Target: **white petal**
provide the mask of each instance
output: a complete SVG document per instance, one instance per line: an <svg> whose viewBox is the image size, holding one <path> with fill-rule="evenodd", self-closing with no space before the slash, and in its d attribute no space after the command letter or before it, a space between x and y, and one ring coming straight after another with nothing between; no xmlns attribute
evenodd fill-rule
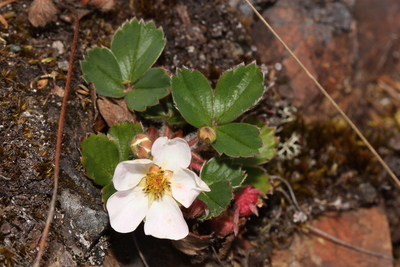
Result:
<svg viewBox="0 0 400 267"><path fill-rule="evenodd" d="M174 172L172 177L170 181L171 185L172 194L175 200L182 204L184 207L188 208L202 191L211 191L208 187L195 173L187 169L183 169Z"/></svg>
<svg viewBox="0 0 400 267"><path fill-rule="evenodd" d="M137 160L126 161L120 162L117 166L114 173L113 180L114 187L119 191L127 190L132 188L136 186L146 174L152 164L153 164L151 160L147 159L135 159Z"/></svg>
<svg viewBox="0 0 400 267"><path fill-rule="evenodd" d="M184 219L181 211L177 203L172 197L166 195L161 199L153 202L150 207L146 217L144 228L146 235L151 235L158 238L162 238L174 240L184 239L189 233L188 227Z"/></svg>
<svg viewBox="0 0 400 267"><path fill-rule="evenodd" d="M107 208L109 215L110 219L110 223L113 229L118 232L122 233L126 233L134 231L144 218L148 211L148 198L142 191L143 187L137 187L132 190L120 191L115 193L108 199L107 204Z"/></svg>
<svg viewBox="0 0 400 267"><path fill-rule="evenodd" d="M187 168L191 161L191 150L188 144L184 139L180 138L175 138L170 140L166 137L160 137L153 143L152 150L153 160L155 164L161 167L165 170L169 170L174 171L181 168Z"/></svg>
<svg viewBox="0 0 400 267"><path fill-rule="evenodd" d="M211 190L207 184L202 180L201 179L201 178L196 175L196 181L198 188L199 188L203 191L206 192L210 192Z"/></svg>

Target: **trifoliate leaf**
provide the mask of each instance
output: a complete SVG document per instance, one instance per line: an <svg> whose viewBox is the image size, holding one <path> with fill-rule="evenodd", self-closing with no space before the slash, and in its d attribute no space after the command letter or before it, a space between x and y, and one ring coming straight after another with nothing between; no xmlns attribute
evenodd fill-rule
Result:
<svg viewBox="0 0 400 267"><path fill-rule="evenodd" d="M112 180L115 168L119 162L119 155L116 142L110 139L106 136L102 134L98 135L92 134L83 140L81 145L82 149L82 165L86 170L87 176L93 179L96 184L103 186L108 185Z"/></svg>
<svg viewBox="0 0 400 267"><path fill-rule="evenodd" d="M96 47L95 49L89 50L88 54L84 61L82 62L81 66L85 81L88 83L93 81L97 93L106 96L117 98L123 97L125 95L123 81L121 72L117 61L115 57L109 49Z"/></svg>
<svg viewBox="0 0 400 267"><path fill-rule="evenodd" d="M215 132L217 133L217 137L214 143L210 144L220 153L224 153L229 156L234 157L246 157L253 156L258 153L262 145L262 141L259 135L259 129L255 126L249 124L239 123L231 123L229 124L221 125L214 127Z"/></svg>
<svg viewBox="0 0 400 267"><path fill-rule="evenodd" d="M259 153L252 157L242 158L238 158L234 159L234 162L237 163L249 166L258 165L265 163L271 159L272 159L276 152L277 139L275 136L275 128L268 128L263 121L253 117L249 117L243 122L258 126L261 132L259 136L262 139L263 145L259 150Z"/></svg>
<svg viewBox="0 0 400 267"><path fill-rule="evenodd" d="M126 96L126 101L129 108L139 111L144 111L147 106L153 106L159 103L159 99L163 98L169 93L168 88L169 90L171 82L169 76L165 74L165 70L158 68L154 68L147 71L135 84L133 90L129 91Z"/></svg>
<svg viewBox="0 0 400 267"><path fill-rule="evenodd" d="M211 191L209 192L203 192L198 198L208 205L209 213L201 219L206 219L217 216L224 211L229 204L233 196L232 194L233 188L239 186L245 178L245 173L241 171L241 167L238 165L233 165L231 159L225 159L213 158L204 164L201 170L200 176L203 181L210 187Z"/></svg>
<svg viewBox="0 0 400 267"><path fill-rule="evenodd" d="M214 101L215 122L219 124L228 123L232 121L242 114L257 102L261 97L264 91L263 80L263 75L259 67L258 69L254 63L247 66L241 65L232 70L225 72L219 80L215 90Z"/></svg>
<svg viewBox="0 0 400 267"><path fill-rule="evenodd" d="M142 126L139 124L135 124L131 122L123 122L112 126L109 131L109 134L116 143L119 154L119 162L125 161L131 159L132 159L132 154L130 146L130 143L137 134L143 132Z"/></svg>
<svg viewBox="0 0 400 267"><path fill-rule="evenodd" d="M206 78L198 71L191 71L187 69L177 70L177 75L172 78L172 93L174 101L178 109L187 122L198 128L205 126L211 126L213 117L213 96L211 87Z"/></svg>
<svg viewBox="0 0 400 267"><path fill-rule="evenodd" d="M246 185L251 185L258 189L264 193L269 193L272 191L272 187L271 182L268 175L261 167L249 166L244 166L241 168L246 171L247 177L243 184Z"/></svg>
<svg viewBox="0 0 400 267"><path fill-rule="evenodd" d="M132 83L136 81L153 65L160 55L164 47L166 42L164 38L163 32L161 29L157 29L154 23L150 22L146 24L142 21L138 21L137 19L133 19L122 26L122 28L117 31L113 38L111 45L111 50L117 59L122 75L123 81Z"/></svg>

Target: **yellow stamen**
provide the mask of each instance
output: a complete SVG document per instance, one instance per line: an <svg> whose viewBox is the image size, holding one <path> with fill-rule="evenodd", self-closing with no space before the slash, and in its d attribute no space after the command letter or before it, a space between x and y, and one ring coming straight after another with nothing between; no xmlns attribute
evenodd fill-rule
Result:
<svg viewBox="0 0 400 267"><path fill-rule="evenodd" d="M149 171L144 178L145 184L143 191L148 195L150 202L160 199L164 194L171 195L170 183L170 179L172 175L172 171L162 170L158 165L152 165L149 170Z"/></svg>

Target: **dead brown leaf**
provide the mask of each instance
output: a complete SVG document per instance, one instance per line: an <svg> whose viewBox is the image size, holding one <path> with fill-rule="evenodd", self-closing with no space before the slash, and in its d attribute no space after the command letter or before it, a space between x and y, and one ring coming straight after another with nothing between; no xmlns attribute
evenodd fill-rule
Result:
<svg viewBox="0 0 400 267"><path fill-rule="evenodd" d="M114 0L81 0L81 3L93 8L98 9L103 12L111 10L111 9L114 5Z"/></svg>
<svg viewBox="0 0 400 267"><path fill-rule="evenodd" d="M34 27L42 26L42 27L46 25L49 21L54 21L58 12L57 8L54 4L52 0L34 0L30 8L28 17L30 22L31 22Z"/></svg>
<svg viewBox="0 0 400 267"><path fill-rule="evenodd" d="M135 117L133 113L131 112L127 106L125 101L123 99L121 100L114 100L116 99L111 100L105 97L101 97L97 99L97 105L100 112L100 113L106 122L109 127L117 123L125 121L135 121Z"/></svg>
<svg viewBox="0 0 400 267"><path fill-rule="evenodd" d="M193 255L191 256L199 255L201 250L202 250L210 246L214 240L213 236L211 235L199 236L192 233L189 233L189 235L183 239L175 241L173 241L173 245L179 250L188 255Z"/></svg>

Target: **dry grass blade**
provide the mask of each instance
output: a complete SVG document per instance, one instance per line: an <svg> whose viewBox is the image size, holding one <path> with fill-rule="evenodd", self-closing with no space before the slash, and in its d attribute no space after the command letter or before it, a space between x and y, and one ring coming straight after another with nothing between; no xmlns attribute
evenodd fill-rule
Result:
<svg viewBox="0 0 400 267"><path fill-rule="evenodd" d="M385 162L376 151L365 137L350 119L338 105L330 96L327 92L316 79L308 70L298 58L280 37L269 24L248 0L245 0L248 5L249 5L259 18L264 24L273 34L300 66L306 73L324 95L331 103L339 113L356 133L359 137L365 144L372 153L378 160L394 181L400 188L400 181L397 177Z"/></svg>

